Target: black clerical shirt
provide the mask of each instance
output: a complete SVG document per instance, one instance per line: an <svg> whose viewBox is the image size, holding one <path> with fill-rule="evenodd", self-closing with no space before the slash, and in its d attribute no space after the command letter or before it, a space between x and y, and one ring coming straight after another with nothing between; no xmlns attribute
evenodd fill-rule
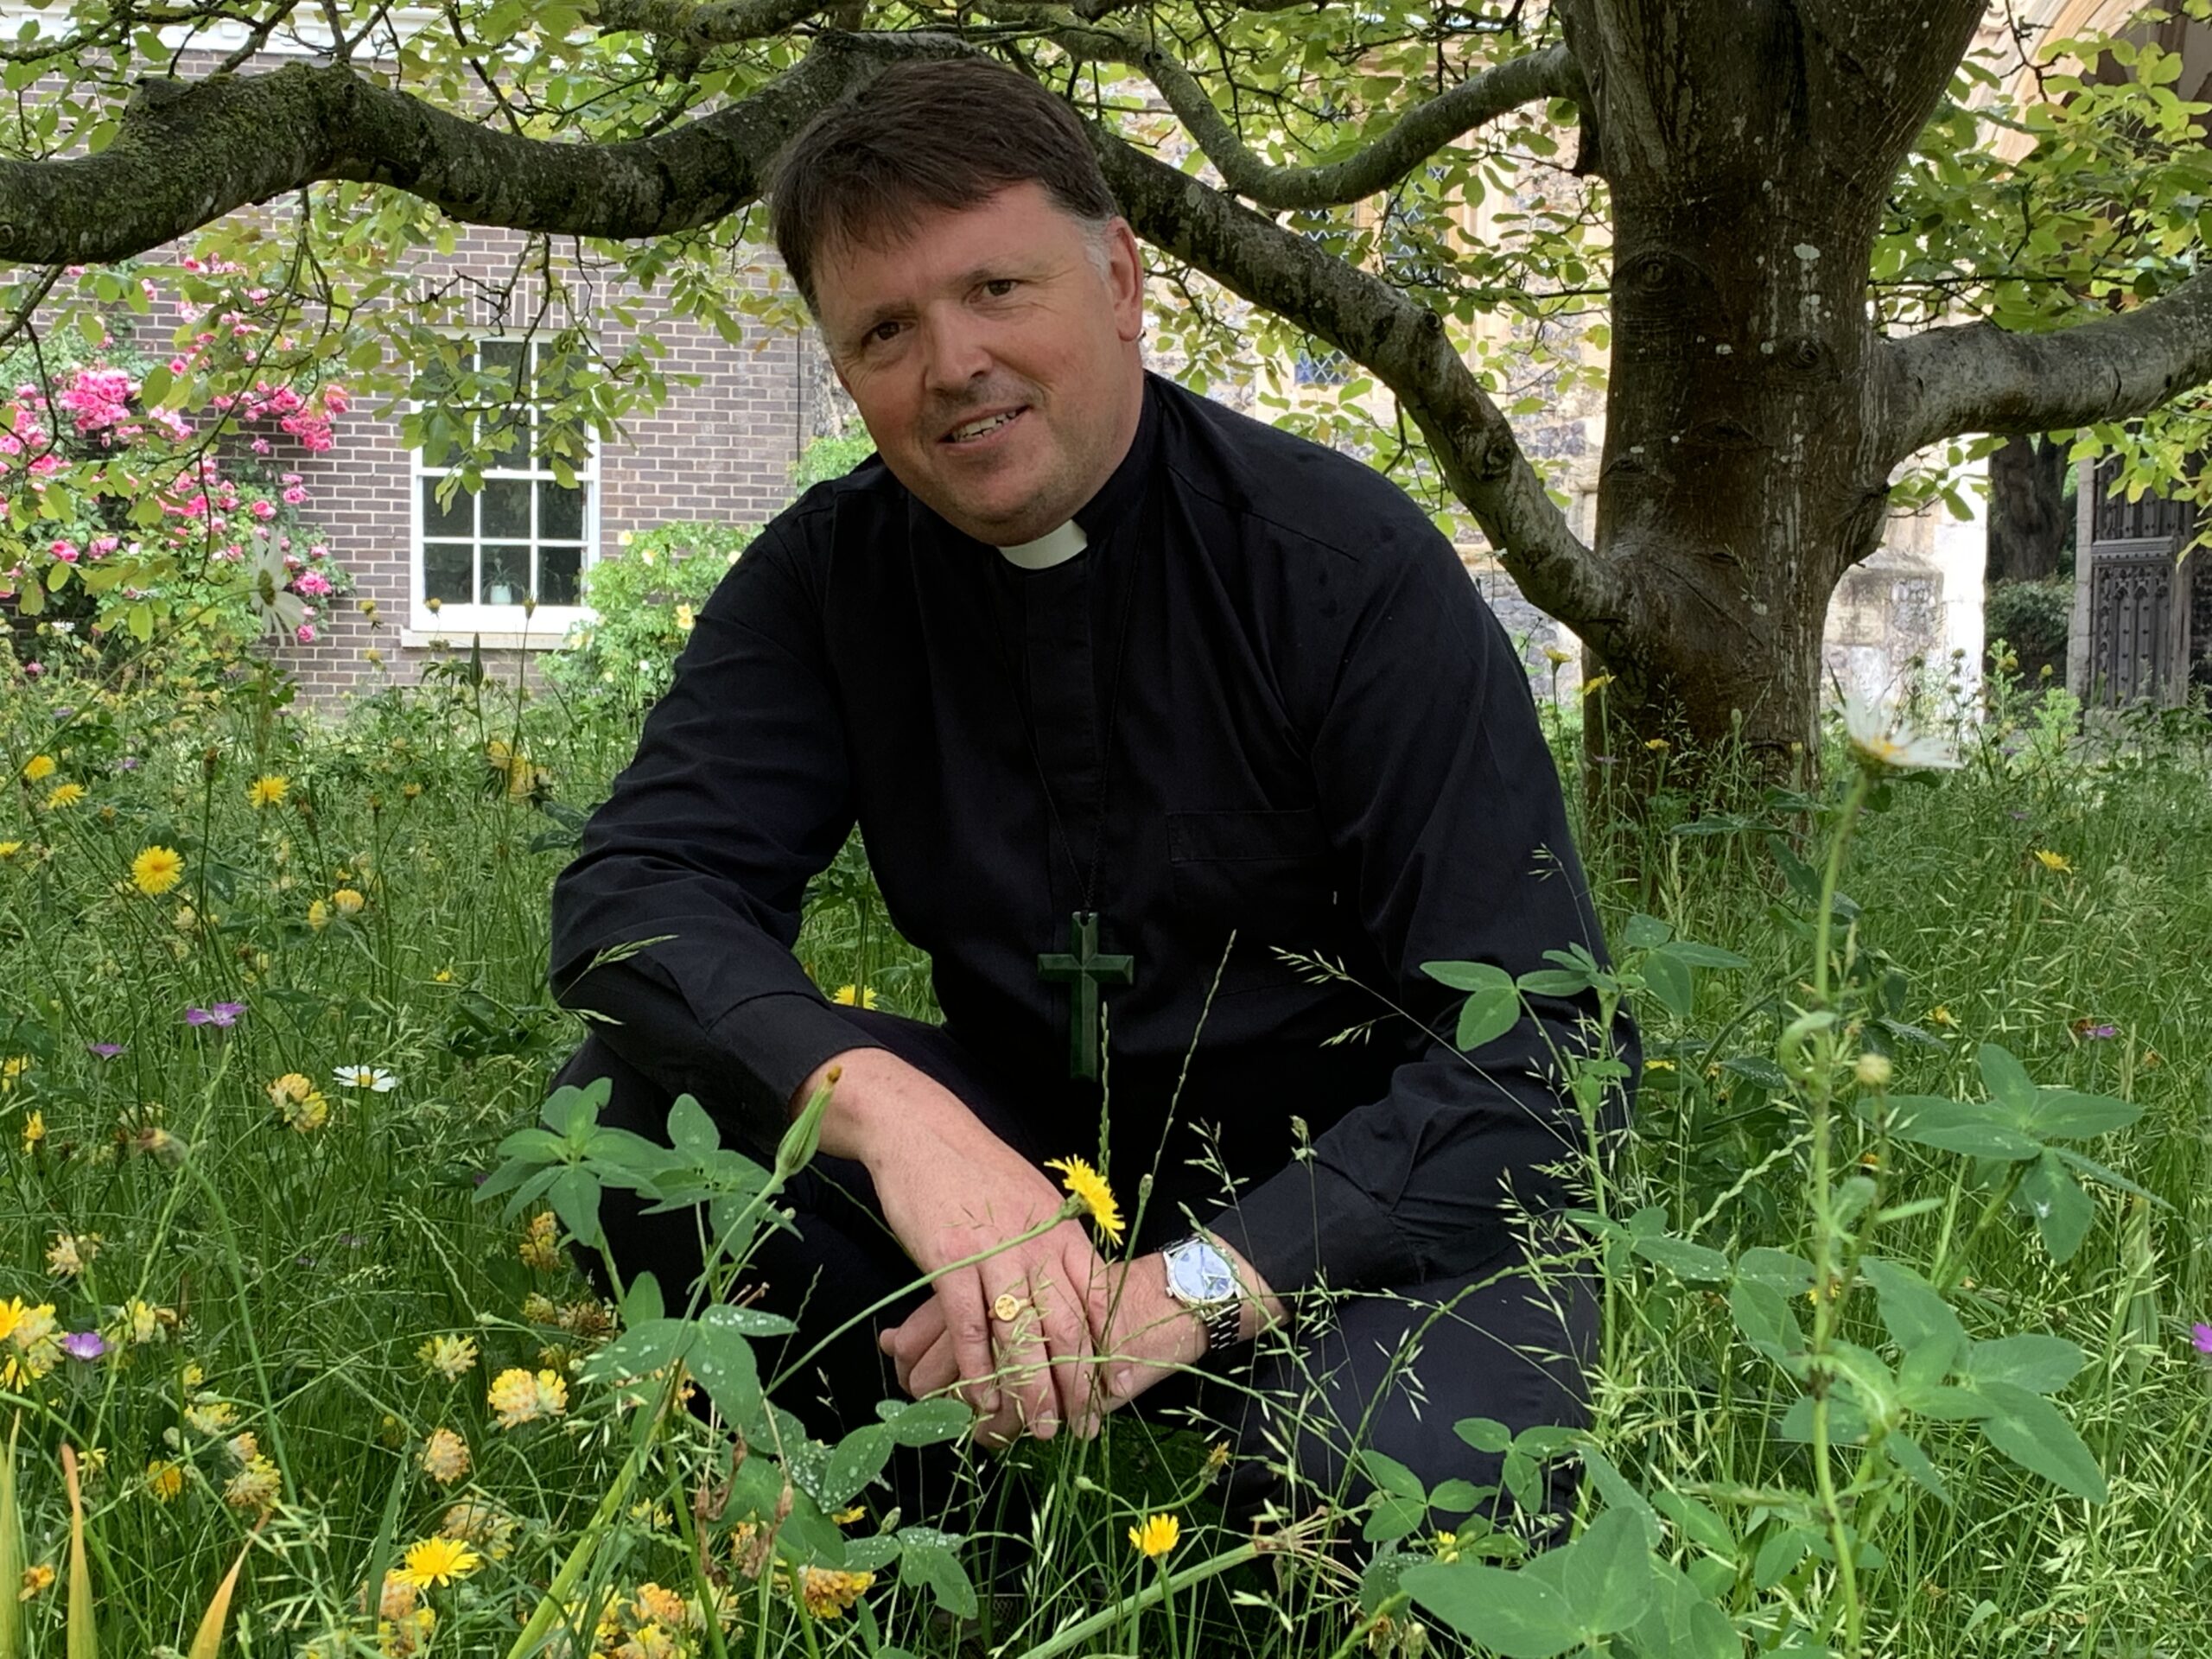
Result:
<svg viewBox="0 0 2212 1659"><path fill-rule="evenodd" d="M1571 943L1605 953L1522 664L1448 543L1402 492L1365 466L1147 375L1141 425L1126 459L1077 517L1089 546L1069 562L1029 570L947 524L874 461L811 490L765 527L700 612L673 680L553 893L551 980L563 1001L623 1022L594 1029L658 1083L722 1106L747 1140L772 1143L799 1083L832 1053L865 1044L791 957L805 889L857 823L893 921L930 959L948 1028L1033 1100L1046 1140L1095 1160L1102 1135L1125 1210L1151 1173L1148 1238L1174 1236L1186 1211L1241 1244L1272 1287L1411 1285L1471 1269L1497 1253L1507 1205L1558 1201L1537 1166L1569 1154L1581 1128L1558 1096L1555 1049L1586 1048L1593 1001L1551 1001L1469 1059L1449 1043L1459 996L1421 974L1429 960L1486 961L1522 973ZM1100 950L1134 957L1134 982L1107 991L1107 1088L1069 1078L1069 988L1039 976L1079 907L1100 915ZM597 951L661 936L627 961L582 973ZM1286 963L1278 948L1326 961L1346 978Z"/></svg>

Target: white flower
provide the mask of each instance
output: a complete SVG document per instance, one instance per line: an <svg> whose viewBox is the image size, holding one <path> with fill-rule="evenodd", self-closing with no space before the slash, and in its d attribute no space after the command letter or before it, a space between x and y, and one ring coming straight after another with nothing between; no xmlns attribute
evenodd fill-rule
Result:
<svg viewBox="0 0 2212 1659"><path fill-rule="evenodd" d="M274 538L260 537L261 547L251 571L248 598L252 613L274 632L289 632L296 630L310 613L306 601L286 588L292 575L286 566L282 545Z"/></svg>
<svg viewBox="0 0 2212 1659"><path fill-rule="evenodd" d="M388 1070L365 1065L338 1067L333 1075L339 1086L357 1090L368 1090L377 1092L388 1092L397 1085L397 1077Z"/></svg>
<svg viewBox="0 0 2212 1659"><path fill-rule="evenodd" d="M1940 739L1915 733L1899 719L1893 719L1854 693L1845 699L1843 717L1848 744L1854 756L1871 771L1892 770L1899 771L1956 769L1961 762Z"/></svg>

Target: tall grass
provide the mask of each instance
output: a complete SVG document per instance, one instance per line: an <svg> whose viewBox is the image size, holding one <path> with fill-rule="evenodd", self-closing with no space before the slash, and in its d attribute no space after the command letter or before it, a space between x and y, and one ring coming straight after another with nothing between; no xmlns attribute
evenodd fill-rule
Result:
<svg viewBox="0 0 2212 1659"><path fill-rule="evenodd" d="M254 682L188 683L120 700L60 670L1 693L0 956L0 1163L5 1166L0 1306L33 1341L3 1335L25 1570L56 1569L22 1610L29 1653L63 1651L71 1523L60 1449L76 1452L100 1640L110 1652L186 1649L244 1551L227 1611L240 1651L503 1653L587 1533L604 1541L564 1589L566 1620L606 1653L951 1650L927 1577L884 1570L839 1617L812 1615L778 1567L748 1579L713 1496L725 1471L685 1413L641 1463L638 1413L577 1369L613 1331L563 1260L474 1197L582 1029L545 995L546 892L635 733L466 674L367 699L339 724L268 709ZM2136 1103L2140 1121L2089 1150L2146 1197L2099 1187L2081 1248L2054 1262L2031 1216L1989 1201L1994 1172L1884 1135L1845 1083L1827 1121L1834 1183L1864 1172L1891 1209L1881 1255L1940 1262L1989 1214L1948 1299L1972 1334L2058 1333L2090 1357L2059 1398L2109 1484L2102 1503L2069 1496L1955 1424L1924 1431L1951 1501L1893 1480L1834 1506L1873 1548L1847 1573L1822 1527L1808 1450L1776 1432L1789 1387L1743 1337L1723 1288L1663 1249L1604 1250L1611 1317L1589 1452L1621 1485L1587 1495L1592 1516L1648 1498L1660 1552L1728 1612L1745 1644L1900 1654L2190 1653L2203 1644L2212 1382L2191 1326L2212 1317L2205 1135L2212 1099L2212 772L2201 727L2142 725L2091 747L2010 709L1965 737L1964 771L1874 790L1851 836L1829 960L1853 997L1832 1059L1882 1050L1896 1096L1978 1096L1980 1045L2001 1043L2036 1079ZM1655 1207L1666 1235L1735 1259L1751 1248L1813 1251L1813 1119L1781 1046L1819 976L1818 906L1786 874L1819 868L1839 824L1847 766L1826 790L1711 813L1687 798L1584 830L1594 886L1615 938L1689 938L1748 963L1695 972L1687 1004L1630 986L1649 1045L1638 1123L1608 1177L1608 1216ZM1300 1532L1255 1552L1209 1519L1197 1437L1118 1418L1103 1442L1019 1450L1041 1505L1027 1598L989 1608L1007 1651L1323 1653L1446 1641L1434 1611L1370 1583ZM926 1016L927 969L889 928L855 847L821 884L798 952L820 984ZM420 1590L387 1580L461 1505L472 1567ZM501 1428L489 1385L512 1367L562 1381L563 1408ZM1834 1339L1881 1349L1884 1327L1863 1285L1817 1314ZM648 1637L652 1586L732 1615ZM132 860L150 847L182 855L181 880L157 895L133 885ZM1180 1516L1178 1544L1158 1560L1132 1550L1126 1531L1159 1511ZM1402 1564L1451 1554L1440 1510L1392 1545ZM53 1333L99 1333L97 1358L36 1344L43 1304ZM1831 1448L1840 1491L1864 1454L1841 1434ZM437 1463L441 1428L467 1446L466 1473ZM340 1067L390 1073L391 1087L341 1085ZM225 1002L244 1006L230 1026L187 1020ZM638 1484L610 1516L602 1502L632 1465Z"/></svg>

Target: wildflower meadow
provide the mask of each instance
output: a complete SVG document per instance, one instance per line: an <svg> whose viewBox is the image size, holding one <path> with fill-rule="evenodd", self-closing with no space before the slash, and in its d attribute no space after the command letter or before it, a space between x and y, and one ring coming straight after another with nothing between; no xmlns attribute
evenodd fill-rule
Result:
<svg viewBox="0 0 2212 1659"><path fill-rule="evenodd" d="M572 673L537 690L488 677L466 653L336 712L305 709L264 664L207 653L119 677L90 640L56 632L0 689L0 1141L8 1211L0 1242L0 1654L715 1656L1560 1654L2190 1654L2205 1650L2212 1438L2212 729L2196 714L2086 728L2066 699L1936 688L1909 712L1850 710L1816 785L1740 791L1726 810L1670 791L1631 805L1589 791L1582 833L1616 963L1562 952L1550 975L1635 1007L1646 1037L1639 1114L1626 1141L1581 1147L1570 1262L1600 1274L1606 1320L1588 1433L1458 1427L1518 1491L1560 1459L1582 1472L1573 1535L1538 1540L1491 1491L1369 1460L1370 1497L1301 1491L1252 1531L1230 1531L1205 1494L1224 1449L1199 1427L1110 1417L1099 1440L1018 1445L988 1490L1025 1498L937 1516L890 1512L878 1476L895 1446L961 1440L969 1418L957 1401L886 1402L880 1422L824 1447L768 1400L788 1327L732 1297L781 1183L809 1157L819 1100L776 1150L740 1147L687 1098L663 1147L597 1126L598 1092L548 1087L585 1028L544 987L548 887L635 736L636 701ZM855 844L817 882L798 953L827 995L928 1015L928 968L891 928ZM610 1185L703 1209L714 1245L702 1281L595 1294L577 1268ZM1148 1147L1109 1146L1103 1163L1067 1162L1068 1205L1109 1249ZM1456 1038L1474 1046L1532 989L1477 963L1430 966L1468 996ZM1600 1051L1568 1063L1587 1121L1620 1062ZM1601 685L1555 726L1563 757L1605 713ZM696 588L633 601L678 635Z"/></svg>

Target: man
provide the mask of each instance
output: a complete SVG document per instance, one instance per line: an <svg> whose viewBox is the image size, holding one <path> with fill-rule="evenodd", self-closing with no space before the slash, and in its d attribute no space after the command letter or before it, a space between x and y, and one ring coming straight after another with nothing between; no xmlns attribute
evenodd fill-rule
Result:
<svg viewBox="0 0 2212 1659"><path fill-rule="evenodd" d="M834 1076L817 1161L793 1192L797 1235L770 1237L751 1270L805 1344L924 1274L933 1286L830 1344L787 1402L826 1435L889 1392L961 1389L986 1440L1079 1432L1192 1366L1245 1382L1239 1493L1256 1498L1274 1468L1357 1495L1355 1439L1437 1480L1495 1471L1451 1432L1459 1418L1573 1421L1595 1315L1585 1282L1529 1284L1514 1217L1559 1207L1585 1128L1559 1093L1563 1057L1592 1050L1595 1001L1540 998L1517 1026L1469 1057L1449 1043L1459 997L1421 972L1427 961L1485 961L1522 973L1570 944L1604 952L1522 669L1449 546L1397 488L1358 463L1230 412L1143 370L1142 261L1068 106L1015 73L974 60L895 67L793 140L772 184L776 241L878 454L778 515L702 609L675 678L553 896L552 982L564 1003L606 1015L560 1080L615 1079L609 1119L657 1135L682 1090L758 1147ZM931 957L943 1027L827 1003L791 956L804 893L857 822L893 921ZM1135 1221L1128 1249L1103 1259L1082 1221L1039 1229L1063 1201L1048 1159L1099 1162ZM609 1209L614 1254L681 1285L692 1226ZM661 942L594 968L597 952L645 938Z"/></svg>

